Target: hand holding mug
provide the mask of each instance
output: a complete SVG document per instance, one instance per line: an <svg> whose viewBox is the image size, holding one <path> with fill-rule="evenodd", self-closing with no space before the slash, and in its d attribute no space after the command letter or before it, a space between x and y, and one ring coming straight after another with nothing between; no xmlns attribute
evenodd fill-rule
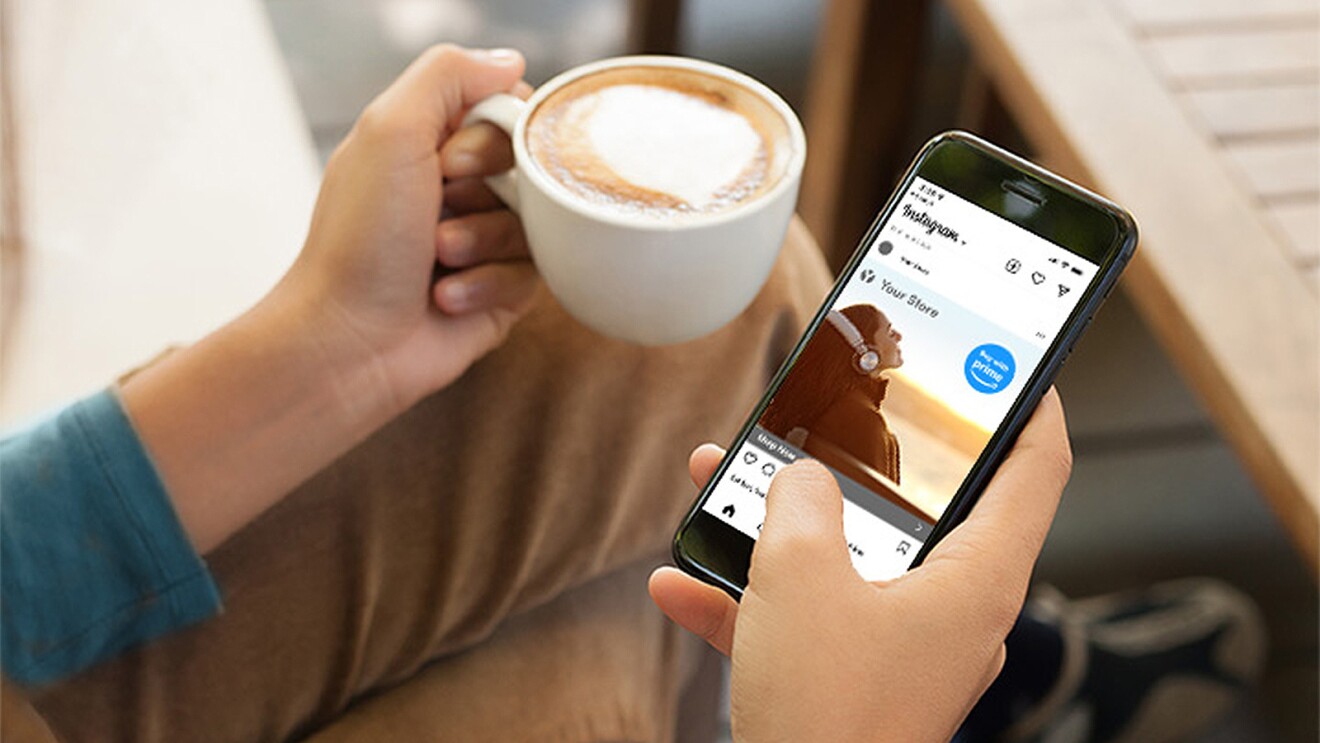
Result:
<svg viewBox="0 0 1320 743"><path fill-rule="evenodd" d="M476 133L458 131L467 108L494 93L515 90L523 70L523 59L514 51L465 50L444 44L427 51L369 105L329 161L305 248L283 283L313 289L309 304L327 316L322 324L337 330L336 343L355 344L375 359L394 396L407 404L446 385L503 339L512 323L528 309L537 280L514 216L506 211L484 211L497 203L480 189L480 177L501 169L508 160L507 145ZM437 260L451 270L436 281L432 269ZM441 222L442 203L450 218Z"/></svg>
<svg viewBox="0 0 1320 743"><path fill-rule="evenodd" d="M124 404L163 479L193 545L203 553L215 547L305 479L423 397L451 383L474 362L504 340L511 326L530 307L538 282L515 219L486 191L479 178L502 169L509 161L507 143L479 133L455 134L468 107L495 93L519 90L524 60L514 51L482 52L441 45L426 52L368 107L328 164L305 246L288 273L254 308L206 338L133 375L120 389ZM437 260L447 269L436 279ZM443 201L450 218L440 221Z"/></svg>
<svg viewBox="0 0 1320 743"><path fill-rule="evenodd" d="M541 87L525 102L513 96L494 96L474 106L465 123L490 122L511 135L515 162L511 172L487 180L491 187L522 218L533 258L552 293L579 321L607 335L648 345L682 342L708 333L730 321L752 301L770 272L793 211L805 155L805 138L793 111L769 89L745 75L706 62L672 57L624 57L590 64L565 72Z"/></svg>

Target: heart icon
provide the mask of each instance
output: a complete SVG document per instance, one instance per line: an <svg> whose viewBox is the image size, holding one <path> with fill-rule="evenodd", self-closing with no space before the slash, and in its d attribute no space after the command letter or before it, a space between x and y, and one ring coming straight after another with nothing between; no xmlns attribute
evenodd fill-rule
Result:
<svg viewBox="0 0 1320 743"><path fill-rule="evenodd" d="M1037 271L1032 273L1031 277L1034 284L1039 285L1044 281L1046 277L1043 273Z"/></svg>
<svg viewBox="0 0 1320 743"><path fill-rule="evenodd" d="M757 455L751 451L745 452L745 453L743 458L746 464L754 464L757 460Z"/></svg>

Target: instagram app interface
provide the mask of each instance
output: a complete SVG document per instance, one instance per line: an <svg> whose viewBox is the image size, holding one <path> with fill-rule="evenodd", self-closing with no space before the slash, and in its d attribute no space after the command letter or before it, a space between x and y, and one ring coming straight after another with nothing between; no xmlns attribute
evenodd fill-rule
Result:
<svg viewBox="0 0 1320 743"><path fill-rule="evenodd" d="M916 178L868 248L850 279L805 346L752 431L702 508L755 540L764 518L766 491L777 470L801 457L815 458L832 470L845 496L844 527L854 565L866 580L890 579L906 571L1096 273L1098 266L932 183Z"/></svg>

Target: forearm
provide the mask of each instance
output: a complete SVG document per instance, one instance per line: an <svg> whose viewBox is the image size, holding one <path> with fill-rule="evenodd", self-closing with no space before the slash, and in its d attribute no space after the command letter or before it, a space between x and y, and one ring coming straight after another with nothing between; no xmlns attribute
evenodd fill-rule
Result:
<svg viewBox="0 0 1320 743"><path fill-rule="evenodd" d="M182 524L197 551L205 555L300 484L402 410L405 401L397 401L367 349L328 338L324 328L302 306L276 292L253 309L191 347L179 351L127 380L121 389L124 406L162 478Z"/></svg>
<svg viewBox="0 0 1320 743"><path fill-rule="evenodd" d="M115 395L103 391L75 403L55 415L0 440L0 561L0 599L5 609L0 628L0 661L6 675L24 684L41 684L66 676L132 646L212 616L221 605L218 590L182 528L161 481Z"/></svg>
<svg viewBox="0 0 1320 743"><path fill-rule="evenodd" d="M442 177L473 178L497 173L508 156L508 140L462 139L448 128L473 103L514 87L524 66L516 52L470 52L442 45L427 52L377 100L329 162L306 244L294 268L259 306L195 345L130 378L121 391L125 407L157 467L187 533L199 553L211 550L286 494L428 392L443 388L503 339L510 326L528 307L537 281L514 217L462 221L466 210L450 205L455 221L476 240L438 283L431 280L436 261L447 259L436 247ZM441 151L458 153L442 175ZM443 301L455 293L465 301Z"/></svg>

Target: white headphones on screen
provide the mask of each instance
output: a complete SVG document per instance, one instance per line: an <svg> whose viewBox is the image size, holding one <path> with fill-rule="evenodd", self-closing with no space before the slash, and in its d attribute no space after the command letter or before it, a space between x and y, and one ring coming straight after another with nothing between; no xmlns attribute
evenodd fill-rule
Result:
<svg viewBox="0 0 1320 743"><path fill-rule="evenodd" d="M861 333L847 317L837 310L831 310L825 318L842 336L847 343L852 347L855 353L853 364L858 373L869 374L875 370L880 364L880 357L878 353L867 345Z"/></svg>

